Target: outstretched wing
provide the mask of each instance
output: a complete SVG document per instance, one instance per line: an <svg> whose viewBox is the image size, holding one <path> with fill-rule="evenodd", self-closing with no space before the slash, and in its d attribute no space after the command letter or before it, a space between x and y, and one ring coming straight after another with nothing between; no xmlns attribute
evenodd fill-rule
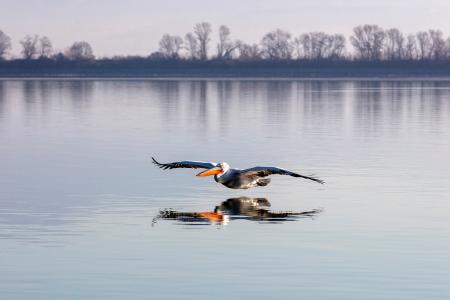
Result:
<svg viewBox="0 0 450 300"><path fill-rule="evenodd" d="M200 168L205 169L210 169L217 166L217 163L213 162L208 162L188 161L184 161L168 163L160 163L157 161L152 156L152 162L160 168L166 170L166 169L185 168L189 168L196 169Z"/></svg>
<svg viewBox="0 0 450 300"><path fill-rule="evenodd" d="M247 169L240 171L244 174L248 176L255 176L264 177L275 174L282 175L286 175L312 180L321 184L324 184L324 181L321 180L312 176L307 176L298 174L290 171L275 167L255 167Z"/></svg>

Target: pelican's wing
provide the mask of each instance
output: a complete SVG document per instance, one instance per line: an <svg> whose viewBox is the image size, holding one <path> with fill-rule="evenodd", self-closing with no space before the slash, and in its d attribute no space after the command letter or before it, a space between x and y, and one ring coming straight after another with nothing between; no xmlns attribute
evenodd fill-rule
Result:
<svg viewBox="0 0 450 300"><path fill-rule="evenodd" d="M265 177L274 174L283 175L287 175L312 180L319 183L324 184L324 181L321 180L312 176L308 176L302 175L286 170L276 167L252 167L254 168L245 169L241 171L244 174L249 176L253 176L255 175L261 177Z"/></svg>
<svg viewBox="0 0 450 300"><path fill-rule="evenodd" d="M153 163L159 167L165 170L167 169L182 168L189 168L196 169L200 168L205 169L210 169L217 166L217 163L213 162L208 162L188 161L184 161L168 163L160 163L157 161L152 156Z"/></svg>

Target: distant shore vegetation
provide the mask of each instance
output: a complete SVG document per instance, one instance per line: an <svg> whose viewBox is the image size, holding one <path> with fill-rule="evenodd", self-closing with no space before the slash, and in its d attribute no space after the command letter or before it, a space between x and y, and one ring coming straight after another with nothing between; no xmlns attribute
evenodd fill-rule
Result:
<svg viewBox="0 0 450 300"><path fill-rule="evenodd" d="M0 29L0 75L17 74L38 74L42 71L48 74L74 73L89 74L124 72L131 75L159 74L208 73L207 72L249 74L258 73L270 75L278 67L280 74L288 74L312 73L318 69L329 70L331 75L338 68L343 68L341 72L359 70L363 72L367 69L375 70L387 68L397 69L401 72L432 72L450 73L450 37L444 36L443 32L437 29L433 29L406 34L395 28L385 29L377 25L366 24L354 27L352 35L348 38L339 33L309 32L296 35L281 29L276 29L263 35L258 43L251 44L233 37L230 29L223 24L215 31L210 23L204 22L195 25L192 30L183 36L164 34L159 41L158 49L146 56L130 56L96 57L92 47L87 41L78 41L69 46L63 51L55 51L51 41L47 36L28 35L20 40L21 57L10 56L11 46L11 38ZM217 42L212 44L213 37Z"/></svg>

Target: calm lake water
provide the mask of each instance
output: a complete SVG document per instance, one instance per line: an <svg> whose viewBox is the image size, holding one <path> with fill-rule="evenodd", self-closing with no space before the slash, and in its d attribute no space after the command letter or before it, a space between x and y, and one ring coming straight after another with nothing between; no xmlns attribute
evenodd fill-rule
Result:
<svg viewBox="0 0 450 300"><path fill-rule="evenodd" d="M406 299L450 299L450 80L430 81L354 81L234 80L0 80L0 299ZM260 165L276 165L304 174L314 174L326 181L325 185L286 176L274 176L269 187L246 190L231 190L215 183L213 179L196 177L197 170L161 170L151 164L151 155L163 162L182 160L226 161L233 167L244 168ZM224 215L206 213L223 210Z"/></svg>

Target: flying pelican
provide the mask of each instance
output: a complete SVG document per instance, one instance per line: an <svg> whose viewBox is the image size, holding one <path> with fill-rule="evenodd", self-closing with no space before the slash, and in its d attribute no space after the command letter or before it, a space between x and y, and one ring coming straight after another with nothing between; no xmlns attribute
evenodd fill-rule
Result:
<svg viewBox="0 0 450 300"><path fill-rule="evenodd" d="M317 178L301 175L290 171L275 167L255 167L243 170L230 168L230 166L225 162L220 163L210 162L186 161L167 163L160 163L152 157L153 163L164 170L177 168L208 169L197 174L197 176L201 176L201 177L213 175L216 182L220 183L229 188L236 189L246 189L258 186L265 186L270 183L270 179L265 177L276 174L285 175L307 179L323 184L324 182Z"/></svg>

